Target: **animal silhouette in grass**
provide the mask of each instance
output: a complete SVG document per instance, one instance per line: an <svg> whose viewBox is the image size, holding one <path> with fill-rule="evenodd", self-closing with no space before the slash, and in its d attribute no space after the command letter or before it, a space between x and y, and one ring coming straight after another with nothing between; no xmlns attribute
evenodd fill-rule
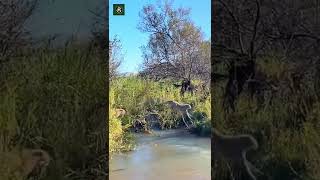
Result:
<svg viewBox="0 0 320 180"><path fill-rule="evenodd" d="M190 79L185 78L181 83L182 84L173 84L174 86L178 88L179 87L181 87L180 91L180 95L183 96L184 96L185 91L186 92L190 92L192 95L196 89L194 85L192 84Z"/></svg>
<svg viewBox="0 0 320 180"><path fill-rule="evenodd" d="M258 144L254 137L250 135L237 135L233 136L225 135L222 134L214 128L213 127L212 137L212 141L213 153L214 163L216 163L218 159L219 160L224 159L229 161L232 162L235 168L245 168L245 169L249 176L252 180L256 180L256 178L253 173L252 170L253 170L262 174L261 172L248 161L246 156L248 151L253 150L257 150L258 148ZM228 168L230 169L231 173L231 178L234 179L233 172L228 164Z"/></svg>

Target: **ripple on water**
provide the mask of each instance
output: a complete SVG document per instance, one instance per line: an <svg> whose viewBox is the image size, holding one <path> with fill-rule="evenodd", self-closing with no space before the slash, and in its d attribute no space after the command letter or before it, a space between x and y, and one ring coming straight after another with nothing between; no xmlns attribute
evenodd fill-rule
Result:
<svg viewBox="0 0 320 180"><path fill-rule="evenodd" d="M133 180L164 180L162 179L171 180L183 179L190 180L210 180L211 163L210 159L211 157L210 142L210 138L199 138L182 136L184 137L171 137L158 140L155 137L152 141L148 136L147 141L139 139L141 144L135 151L120 155L115 155L110 162L110 180L124 180L128 179Z"/></svg>

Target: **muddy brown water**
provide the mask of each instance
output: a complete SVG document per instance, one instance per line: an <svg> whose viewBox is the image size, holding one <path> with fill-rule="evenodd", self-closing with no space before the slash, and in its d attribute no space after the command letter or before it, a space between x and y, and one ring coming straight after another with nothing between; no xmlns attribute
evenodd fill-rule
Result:
<svg viewBox="0 0 320 180"><path fill-rule="evenodd" d="M110 172L109 177L110 180L183 180L211 180L211 144L210 138L202 138L191 135L183 130L168 130L166 131L154 131L154 135L141 135L137 134L137 148L133 151L126 153L113 155L109 165Z"/></svg>

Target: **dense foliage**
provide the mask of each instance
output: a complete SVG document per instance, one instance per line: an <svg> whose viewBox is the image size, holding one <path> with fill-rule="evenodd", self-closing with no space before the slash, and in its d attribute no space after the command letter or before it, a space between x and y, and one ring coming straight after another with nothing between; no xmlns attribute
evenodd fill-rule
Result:
<svg viewBox="0 0 320 180"><path fill-rule="evenodd" d="M243 134L251 134L256 138L259 144L259 151L253 152L249 158L258 169L265 173L256 178L263 179L288 180L297 178L302 179L319 179L320 157L320 136L319 132L320 126L320 101L315 84L314 79L311 72L304 74L297 88L291 76L294 64L284 63L276 59L262 59L257 67L261 73L277 82L281 82L276 91L264 91L262 95L263 99L262 104L259 100L259 96L251 96L246 87L236 103L235 112L226 112L222 105L223 104L224 88L226 82L216 82L213 91L213 126L226 134L232 135ZM229 179L230 176L228 167L224 164L213 170L213 178L222 179Z"/></svg>
<svg viewBox="0 0 320 180"><path fill-rule="evenodd" d="M180 114L172 111L162 102L169 100L174 100L179 102L191 104L193 107L193 114L196 119L196 125L194 132L206 136L210 136L211 118L211 99L209 95L206 99L199 95L203 92L197 92L194 96L187 94L182 98L179 93L179 88L175 88L170 81L157 82L150 80L142 79L138 77L132 76L130 77L120 77L111 82L110 87L110 104L109 133L109 151L113 152L122 147L130 146L130 144L123 144L124 141L128 142L125 137L128 132L129 134L128 128L133 122L136 119L140 118L153 111L154 111L161 115L160 125L163 129L176 128L183 126ZM123 108L127 111L128 115L120 119L114 118L114 112L115 108ZM204 118L196 114L204 114Z"/></svg>

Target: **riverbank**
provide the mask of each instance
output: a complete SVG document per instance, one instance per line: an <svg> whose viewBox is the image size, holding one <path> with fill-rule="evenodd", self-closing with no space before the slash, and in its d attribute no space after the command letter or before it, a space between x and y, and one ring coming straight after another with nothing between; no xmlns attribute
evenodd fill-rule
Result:
<svg viewBox="0 0 320 180"><path fill-rule="evenodd" d="M135 122L142 119L152 112L156 112L159 116L159 120L156 120L155 126L160 129L172 129L183 128L185 127L180 114L173 111L167 106L163 102L170 100L174 100L181 103L186 103L192 105L192 115L195 119L193 121L195 125L191 132L200 136L204 136L209 137L211 133L211 94L206 93L207 89L199 90L193 94L187 93L183 96L180 95L180 90L172 85L175 82L171 80L154 81L136 76L129 76L127 77L119 77L114 79L110 82L109 101L109 153L117 153L123 151L128 151L132 147L131 143L134 141L134 137L131 136L130 129ZM115 110L118 108L125 109L126 113L123 117L117 117ZM155 121L151 122L152 120L146 123L149 129ZM194 84L201 83L201 82L195 80Z"/></svg>

